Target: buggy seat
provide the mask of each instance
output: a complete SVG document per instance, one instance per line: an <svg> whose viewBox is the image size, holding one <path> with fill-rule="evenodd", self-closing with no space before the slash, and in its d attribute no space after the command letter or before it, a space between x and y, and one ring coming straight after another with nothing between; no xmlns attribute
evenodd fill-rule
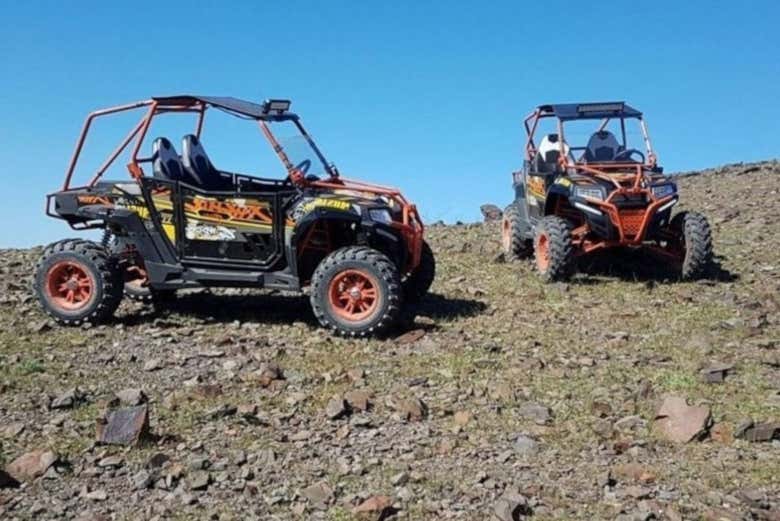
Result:
<svg viewBox="0 0 780 521"><path fill-rule="evenodd" d="M600 162L604 161L609 162L614 160L618 153L622 151L622 148L614 135L610 131L604 130L593 133L589 140L584 155L585 162Z"/></svg>
<svg viewBox="0 0 780 521"><path fill-rule="evenodd" d="M178 154L169 140L163 137L159 137L154 140L152 147L152 162L153 174L156 179L167 181L178 181L182 180L186 182L184 169L182 163Z"/></svg>
<svg viewBox="0 0 780 521"><path fill-rule="evenodd" d="M564 156L568 156L570 152L568 144L560 139L559 135L554 133L545 135L540 142L535 159L537 172L544 173L556 173L560 171L560 165L559 161L562 149Z"/></svg>
<svg viewBox="0 0 780 521"><path fill-rule="evenodd" d="M220 173L214 166L208 157L199 139L194 135L185 135L182 139L182 161L184 170L194 179L195 185L205 190L222 190L229 189L228 184L230 184Z"/></svg>

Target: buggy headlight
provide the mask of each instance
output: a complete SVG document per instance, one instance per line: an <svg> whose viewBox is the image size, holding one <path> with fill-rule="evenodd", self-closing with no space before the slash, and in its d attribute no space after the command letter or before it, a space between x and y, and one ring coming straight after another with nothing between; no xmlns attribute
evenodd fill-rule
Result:
<svg viewBox="0 0 780 521"><path fill-rule="evenodd" d="M386 224L390 224L392 221L392 217L390 212L388 209L378 208L369 209L368 213L371 220L382 223Z"/></svg>
<svg viewBox="0 0 780 521"><path fill-rule="evenodd" d="M576 185L574 188L574 196L579 197L588 198L600 200L604 200L605 196L605 191L601 187L595 186L582 186Z"/></svg>
<svg viewBox="0 0 780 521"><path fill-rule="evenodd" d="M652 192L653 196L657 199L661 199L676 193L676 186L672 183L666 183L668 184L657 185L652 187Z"/></svg>

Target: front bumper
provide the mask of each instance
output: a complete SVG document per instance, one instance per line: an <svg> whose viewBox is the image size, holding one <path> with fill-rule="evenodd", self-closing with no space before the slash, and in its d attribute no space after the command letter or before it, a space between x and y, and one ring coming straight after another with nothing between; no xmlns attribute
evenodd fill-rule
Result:
<svg viewBox="0 0 780 521"><path fill-rule="evenodd" d="M658 230L668 225L670 220L671 210L678 200L677 193L661 198L653 198L648 191L636 192L627 192L619 191L612 194L604 201L588 198L573 198L572 203L574 207L582 212L591 233L604 240L613 241L618 245L639 245L656 237Z"/></svg>

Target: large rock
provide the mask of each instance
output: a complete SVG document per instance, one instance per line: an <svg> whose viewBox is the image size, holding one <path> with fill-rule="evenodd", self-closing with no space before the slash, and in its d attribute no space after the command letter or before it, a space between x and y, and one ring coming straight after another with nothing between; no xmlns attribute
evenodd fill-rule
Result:
<svg viewBox="0 0 780 521"><path fill-rule="evenodd" d="M514 444L514 448L516 453L521 456L528 456L532 455L537 452L538 446L538 442L529 436L525 434L519 434L515 440Z"/></svg>
<svg viewBox="0 0 780 521"><path fill-rule="evenodd" d="M96 442L104 444L132 445L150 438L149 425L149 413L147 404L138 406L115 409L106 413L105 417L98 420L96 427Z"/></svg>
<svg viewBox="0 0 780 521"><path fill-rule="evenodd" d="M248 374L245 378L247 381L259 384L262 387L269 387L276 382L284 379L283 370L275 363L271 362L262 365L261 368Z"/></svg>
<svg viewBox="0 0 780 521"><path fill-rule="evenodd" d="M780 422L776 423L762 423L756 424L751 419L743 422L738 426L734 435L737 438L746 440L750 442L764 442L773 440L775 438L780 438Z"/></svg>
<svg viewBox="0 0 780 521"><path fill-rule="evenodd" d="M356 411L367 411L371 406L371 402L372 394L369 390L355 389L347 392L344 397L350 408Z"/></svg>
<svg viewBox="0 0 780 521"><path fill-rule="evenodd" d="M511 492L506 492L498 499L494 505L493 512L493 518L497 521L519 521L524 516L530 513L527 499L523 496L519 494Z"/></svg>
<svg viewBox="0 0 780 521"><path fill-rule="evenodd" d="M334 492L328 483L323 481L312 485L302 490L301 495L309 500L313 508L323 510L327 509L328 505L334 500Z"/></svg>
<svg viewBox="0 0 780 521"><path fill-rule="evenodd" d="M129 406L137 406L147 402L148 400L146 395L141 389L133 388L127 388L116 393L116 396L122 405Z"/></svg>
<svg viewBox="0 0 780 521"><path fill-rule="evenodd" d="M84 398L83 393L77 388L73 388L64 392L53 400L50 405L50 409L66 409L74 407L80 403Z"/></svg>
<svg viewBox="0 0 780 521"><path fill-rule="evenodd" d="M41 476L58 460L57 454L49 450L36 450L24 454L18 457L7 466L5 470L10 477L19 482L29 481Z"/></svg>
<svg viewBox="0 0 780 521"><path fill-rule="evenodd" d="M483 216L485 222L490 222L499 221L503 218L503 213L501 209L497 206L493 204L484 204L480 206L480 210Z"/></svg>
<svg viewBox="0 0 780 521"><path fill-rule="evenodd" d="M377 496L371 496L362 502L353 509L353 514L359 519L383 520L393 515L397 511L393 506L393 499L388 496L381 495Z"/></svg>
<svg viewBox="0 0 780 521"><path fill-rule="evenodd" d="M411 398L391 397L385 402L405 421L420 421L427 416L427 407L419 398Z"/></svg>
<svg viewBox="0 0 780 521"><path fill-rule="evenodd" d="M667 396L657 412L654 422L654 428L659 435L668 440L677 443L687 443L702 436L708 430L710 419L710 409L705 406L690 406L682 396Z"/></svg>
<svg viewBox="0 0 780 521"><path fill-rule="evenodd" d="M520 407L519 411L520 415L531 420L540 425L543 425L551 421L552 417L552 412L548 407L534 402L527 402Z"/></svg>
<svg viewBox="0 0 780 521"><path fill-rule="evenodd" d="M346 416L349 412L349 408L347 403L341 395L334 395L329 401L326 406L325 412L327 417L332 420L338 419Z"/></svg>

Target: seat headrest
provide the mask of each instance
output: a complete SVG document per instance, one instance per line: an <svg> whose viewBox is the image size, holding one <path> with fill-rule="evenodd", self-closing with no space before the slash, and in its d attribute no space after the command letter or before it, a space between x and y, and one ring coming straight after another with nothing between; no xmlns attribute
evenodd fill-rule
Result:
<svg viewBox="0 0 780 521"><path fill-rule="evenodd" d="M194 135L185 135L182 139L182 160L185 171L196 180L197 184L205 188L210 188L219 177L219 175L207 155L199 139Z"/></svg>
<svg viewBox="0 0 780 521"><path fill-rule="evenodd" d="M605 130L601 130L594 133L590 138L587 145L587 157L589 161L612 161L620 150L620 145L617 139L612 132Z"/></svg>
<svg viewBox="0 0 780 521"><path fill-rule="evenodd" d="M182 179L183 175L183 170L181 161L178 154L169 140L163 137L159 137L154 140L152 145L153 173L155 178L172 181L177 181Z"/></svg>
<svg viewBox="0 0 780 521"><path fill-rule="evenodd" d="M567 143L561 140L558 134L547 134L541 140L537 151L545 162L556 162L561 155L561 148L563 151L563 155L568 157L569 151L569 147Z"/></svg>

